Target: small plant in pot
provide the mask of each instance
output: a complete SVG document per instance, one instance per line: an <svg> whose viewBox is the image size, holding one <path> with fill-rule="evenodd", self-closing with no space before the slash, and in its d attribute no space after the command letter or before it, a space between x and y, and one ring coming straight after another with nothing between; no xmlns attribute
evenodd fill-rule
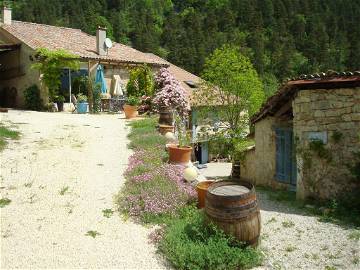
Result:
<svg viewBox="0 0 360 270"><path fill-rule="evenodd" d="M140 104L140 100L138 97L134 96L129 96L126 101L124 107L124 111L126 118L127 119L131 119L137 117L138 113L137 108L138 110L138 105Z"/></svg>
<svg viewBox="0 0 360 270"><path fill-rule="evenodd" d="M57 96L56 96L55 100L57 104L58 110L59 111L63 111L65 99L65 97L61 95Z"/></svg>
<svg viewBox="0 0 360 270"><path fill-rule="evenodd" d="M171 163L180 164L186 164L190 162L191 158L192 149L191 144L191 140L189 134L187 134L185 122L177 113L175 116L175 123L178 140L178 144L174 144L169 146L168 148L169 152L169 160Z"/></svg>
<svg viewBox="0 0 360 270"><path fill-rule="evenodd" d="M81 93L80 92L77 96L77 109L78 113L83 114L87 112L88 104L87 100L88 100L86 95L85 95Z"/></svg>

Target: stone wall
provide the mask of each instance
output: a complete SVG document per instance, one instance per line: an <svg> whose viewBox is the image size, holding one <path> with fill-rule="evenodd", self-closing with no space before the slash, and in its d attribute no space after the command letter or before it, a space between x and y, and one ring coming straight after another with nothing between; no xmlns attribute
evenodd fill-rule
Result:
<svg viewBox="0 0 360 270"><path fill-rule="evenodd" d="M287 126L291 123L278 121L275 117L267 117L255 123L255 149L247 152L241 168L241 177L251 182L256 185L263 186L269 186L275 188L284 188L288 185L279 182L275 179L276 169L276 155L275 132L275 127L282 126Z"/></svg>
<svg viewBox="0 0 360 270"><path fill-rule="evenodd" d="M41 89L39 77L39 72L31 68L31 66L33 63L30 59L30 57L34 52L31 48L24 44L22 44L20 50L15 51L3 54L0 56L0 60L3 65L8 69L15 68L19 67L20 72L19 76L6 80L0 80L0 90L15 88L17 93L16 100L16 107L23 108L25 104L24 99L24 90L29 87L35 84ZM0 31L0 38L6 42L16 42L15 40L11 40ZM47 92L43 88L41 92L41 96L45 101L47 98Z"/></svg>
<svg viewBox="0 0 360 270"><path fill-rule="evenodd" d="M293 122L297 153L298 174L297 181L297 194L298 198L314 197L322 199L327 199L335 196L348 189L352 189L352 175L349 173L348 166L353 164L353 151L360 151L360 88L354 88L352 89L331 89L303 90L299 91L293 102L293 111L294 117ZM316 145L310 142L317 137L324 141L323 145Z"/></svg>

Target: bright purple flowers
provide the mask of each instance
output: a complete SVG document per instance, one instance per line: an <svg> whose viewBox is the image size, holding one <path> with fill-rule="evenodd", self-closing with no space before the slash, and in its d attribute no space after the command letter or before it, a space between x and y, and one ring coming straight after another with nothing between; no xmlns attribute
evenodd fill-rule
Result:
<svg viewBox="0 0 360 270"><path fill-rule="evenodd" d="M131 217L140 218L147 214L155 215L162 214L174 214L179 207L186 205L189 201L194 200L196 193L195 189L183 179L183 172L185 167L161 162L161 156L165 150L156 149L156 151L148 151L140 150L135 152L129 159L129 164L125 174L127 181L125 186L124 195L121 200L122 207Z"/></svg>

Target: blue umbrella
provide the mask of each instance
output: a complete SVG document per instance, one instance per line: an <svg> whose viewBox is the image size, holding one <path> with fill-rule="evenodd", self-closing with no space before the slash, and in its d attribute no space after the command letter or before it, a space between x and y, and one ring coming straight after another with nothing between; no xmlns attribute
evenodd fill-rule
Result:
<svg viewBox="0 0 360 270"><path fill-rule="evenodd" d="M107 92L107 88L104 76L104 70L102 66L100 65L98 65L95 78L95 83L97 84L101 84L101 93L105 93Z"/></svg>

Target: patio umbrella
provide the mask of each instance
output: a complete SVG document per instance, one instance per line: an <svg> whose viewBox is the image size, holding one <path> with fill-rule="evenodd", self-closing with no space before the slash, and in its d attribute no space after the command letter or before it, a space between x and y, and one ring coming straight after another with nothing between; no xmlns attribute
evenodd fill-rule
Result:
<svg viewBox="0 0 360 270"><path fill-rule="evenodd" d="M100 83L101 85L101 93L107 93L107 89L105 80L104 75L104 70L102 66L103 65L98 65L95 78L95 82L96 84Z"/></svg>

